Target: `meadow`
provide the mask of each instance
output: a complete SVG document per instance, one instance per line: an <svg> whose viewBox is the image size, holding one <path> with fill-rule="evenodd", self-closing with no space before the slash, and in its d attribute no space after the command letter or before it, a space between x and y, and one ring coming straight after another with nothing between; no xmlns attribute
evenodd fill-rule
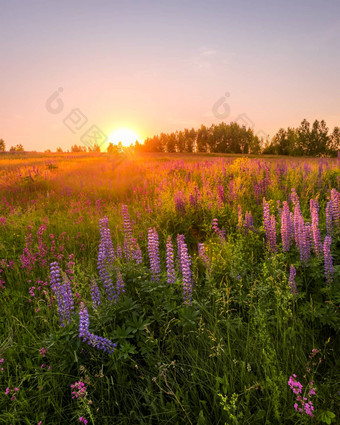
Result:
<svg viewBox="0 0 340 425"><path fill-rule="evenodd" d="M0 424L137 424L200 425L221 424L336 424L340 417L339 367L340 235L340 159L220 156L175 154L87 154L0 155Z"/></svg>

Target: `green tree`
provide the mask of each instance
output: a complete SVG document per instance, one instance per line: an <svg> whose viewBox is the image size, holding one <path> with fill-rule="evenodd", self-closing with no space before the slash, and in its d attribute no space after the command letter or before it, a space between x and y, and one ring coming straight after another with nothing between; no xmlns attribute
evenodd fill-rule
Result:
<svg viewBox="0 0 340 425"><path fill-rule="evenodd" d="M200 129L198 129L197 134L196 146L198 152L207 152L208 148L208 144L209 132L208 128L204 125L201 125Z"/></svg>
<svg viewBox="0 0 340 425"><path fill-rule="evenodd" d="M18 144L15 146L11 146L10 151L11 152L24 152L24 149L22 144Z"/></svg>
<svg viewBox="0 0 340 425"><path fill-rule="evenodd" d="M4 152L5 150L5 141L2 139L0 139L0 152Z"/></svg>
<svg viewBox="0 0 340 425"><path fill-rule="evenodd" d="M75 146L74 144L71 148L71 152L86 152L86 147L84 146L79 145L79 146L75 144Z"/></svg>
<svg viewBox="0 0 340 425"><path fill-rule="evenodd" d="M310 124L305 118L301 123L297 131L298 132L298 136L296 149L296 153L299 155L308 155L310 140L311 131L310 126Z"/></svg>
<svg viewBox="0 0 340 425"><path fill-rule="evenodd" d="M312 127L308 147L308 156L317 156L326 155L328 152L329 139L328 134L328 128L324 120L321 121L315 120Z"/></svg>
<svg viewBox="0 0 340 425"><path fill-rule="evenodd" d="M338 127L334 127L333 131L329 138L329 141L328 150L330 154L335 155L340 149L340 128Z"/></svg>
<svg viewBox="0 0 340 425"><path fill-rule="evenodd" d="M92 152L95 153L93 152L99 153L101 152L100 147L98 144L94 143L93 146L89 147L88 146L88 151L91 152Z"/></svg>
<svg viewBox="0 0 340 425"><path fill-rule="evenodd" d="M177 137L177 146L178 152L184 152L185 150L185 136L183 131L179 131Z"/></svg>
<svg viewBox="0 0 340 425"><path fill-rule="evenodd" d="M113 144L114 143L110 142L107 148L107 153L112 154L118 154L119 152L118 146Z"/></svg>

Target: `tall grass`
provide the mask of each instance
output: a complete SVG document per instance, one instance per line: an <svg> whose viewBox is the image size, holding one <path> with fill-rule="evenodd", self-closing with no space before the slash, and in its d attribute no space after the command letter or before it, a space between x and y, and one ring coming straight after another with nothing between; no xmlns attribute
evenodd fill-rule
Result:
<svg viewBox="0 0 340 425"><path fill-rule="evenodd" d="M79 419L95 424L278 424L335 423L339 420L339 292L340 224L335 219L331 236L331 252L334 270L331 281L327 283L323 257L312 252L307 265L300 260L299 250L294 242L288 252L283 252L280 232L282 203L287 200L293 213L292 189L296 189L305 223L311 222L310 199L317 199L319 206L319 228L323 242L327 233L325 210L333 189L339 190L340 172L335 160L317 159L295 160L142 154L138 156L64 155L1 159L0 186L0 336L0 424L55 424L80 423ZM100 238L98 221L107 215L116 259L106 267L114 286L118 269L122 276L125 290L113 303L109 301L97 267ZM58 314L56 294L51 287L50 264L56 260L71 285L75 309L70 322L62 326ZM79 339L79 309L83 302L90 314L90 332L117 344L113 355L97 349ZM316 395L308 396L314 404L313 417L294 408L296 397L287 384L293 373L306 389L313 379ZM177 235L184 235L190 257L193 288L191 303L183 301L183 270L177 254ZM148 231L152 227L158 234L161 271L159 280L152 278L148 248ZM122 204L128 207L134 247L139 246L143 255L142 264L126 257L127 235L123 225ZM268 248L263 221L263 197L269 202L270 214L274 215L278 250ZM166 246L168 235L173 242L176 282L168 285L166 271ZM80 381L86 385L86 394L72 400L71 385ZM91 298L93 279L98 283L101 305L96 309ZM298 296L293 294L289 282L290 265L295 265ZM239 216L251 211L254 228L245 228ZM204 243L206 259L199 255L197 243ZM219 233L212 228L212 219L217 219ZM117 256L118 244L122 249L122 257Z"/></svg>

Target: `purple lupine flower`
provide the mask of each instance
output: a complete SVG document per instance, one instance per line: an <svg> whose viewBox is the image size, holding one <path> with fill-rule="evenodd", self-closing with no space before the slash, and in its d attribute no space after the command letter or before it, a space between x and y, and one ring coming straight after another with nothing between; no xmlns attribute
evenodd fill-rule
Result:
<svg viewBox="0 0 340 425"><path fill-rule="evenodd" d="M290 212L288 202L284 201L283 203L283 207L281 217L281 226L282 248L284 252L290 251L289 250L292 242L293 236L293 231Z"/></svg>
<svg viewBox="0 0 340 425"><path fill-rule="evenodd" d="M302 230L304 226L304 220L301 212L299 206L295 206L294 209L293 225L294 229L294 234L296 246L299 248L300 246L301 234L302 236Z"/></svg>
<svg viewBox="0 0 340 425"><path fill-rule="evenodd" d="M151 276L153 282L157 281L158 282L159 281L159 277L161 270L160 266L159 249L159 243L158 236L157 232L155 228L149 228L148 231L148 250L150 262Z"/></svg>
<svg viewBox="0 0 340 425"><path fill-rule="evenodd" d="M167 280L168 284L174 284L176 280L176 278L174 266L174 256L173 247L171 239L171 236L168 236L167 240L166 249L166 258L167 276Z"/></svg>
<svg viewBox="0 0 340 425"><path fill-rule="evenodd" d="M282 215L283 210L281 206L281 201L279 200L277 200L277 208L280 220Z"/></svg>
<svg viewBox="0 0 340 425"><path fill-rule="evenodd" d="M186 201L185 196L183 191L178 191L180 192L175 193L174 197L175 207L176 212L183 214L185 213L186 207Z"/></svg>
<svg viewBox="0 0 340 425"><path fill-rule="evenodd" d="M272 252L276 252L277 251L276 232L276 220L274 215L271 215L270 220L270 248Z"/></svg>
<svg viewBox="0 0 340 425"><path fill-rule="evenodd" d="M209 269L211 268L211 262L208 256L207 256L204 243L198 243L198 252L199 256L202 260L206 267Z"/></svg>
<svg viewBox="0 0 340 425"><path fill-rule="evenodd" d="M300 251L300 259L306 266L310 257L311 246L312 234L310 222L303 225L303 219L301 216L300 221L302 220L302 223L300 228L299 228L301 232L300 235L299 247Z"/></svg>
<svg viewBox="0 0 340 425"><path fill-rule="evenodd" d="M300 207L299 198L297 194L295 189L293 187L291 190L291 200L294 206L294 207L298 207L300 211Z"/></svg>
<svg viewBox="0 0 340 425"><path fill-rule="evenodd" d="M93 304L93 308L96 309L98 308L101 303L100 293L98 287L97 283L95 279L92 280L91 289L91 296Z"/></svg>
<svg viewBox="0 0 340 425"><path fill-rule="evenodd" d="M124 234L124 254L127 261L131 260L130 259L131 251L130 253L131 247L132 231L132 227L130 218L127 205L122 205L123 224Z"/></svg>
<svg viewBox="0 0 340 425"><path fill-rule="evenodd" d="M108 296L108 300L111 301L117 298L112 280L109 271L112 270L115 259L114 249L113 246L109 227L108 226L108 218L104 217L103 219L99 220L99 224L101 239L99 246L98 252L97 267L100 277Z"/></svg>
<svg viewBox="0 0 340 425"><path fill-rule="evenodd" d="M243 217L241 205L239 203L238 208L238 222L237 227L238 229L242 229L243 227Z"/></svg>
<svg viewBox="0 0 340 425"><path fill-rule="evenodd" d="M56 291L58 286L59 287L62 283L61 276L61 272L59 267L58 262L52 262L50 265L50 277L51 287L53 291Z"/></svg>
<svg viewBox="0 0 340 425"><path fill-rule="evenodd" d="M304 223L304 219L301 212L298 204L296 204L294 208L294 231L295 241L300 253L300 259L306 266L311 255L310 254L312 236L312 232L311 228L310 223Z"/></svg>
<svg viewBox="0 0 340 425"><path fill-rule="evenodd" d="M189 197L189 201L192 207L193 206L195 208L200 204L201 198L201 194L197 186L195 186L192 193L190 193Z"/></svg>
<svg viewBox="0 0 340 425"><path fill-rule="evenodd" d="M182 272L181 267L181 251L182 243L186 242L185 241L185 239L184 235L180 234L178 234L177 237L177 255L179 266L179 271Z"/></svg>
<svg viewBox="0 0 340 425"><path fill-rule="evenodd" d="M61 324L61 326L65 326L65 322L70 324L72 311L74 310L74 305L72 293L69 280L66 277L62 284L61 273L59 266L57 262L53 262L50 264L51 286L52 291L56 297L57 300L58 312Z"/></svg>
<svg viewBox="0 0 340 425"><path fill-rule="evenodd" d="M246 211L245 216L245 220L244 227L248 230L254 230L254 224L252 215L251 211Z"/></svg>
<svg viewBox="0 0 340 425"><path fill-rule="evenodd" d="M327 235L330 236L331 236L333 227L332 212L332 201L328 201L326 207L326 225Z"/></svg>
<svg viewBox="0 0 340 425"><path fill-rule="evenodd" d="M216 234L220 237L221 240L225 240L225 230L218 227L218 219L216 218L214 218L212 222L212 228Z"/></svg>
<svg viewBox="0 0 340 425"><path fill-rule="evenodd" d="M267 247L270 251L271 247L271 244L270 246L271 240L272 226L270 214L270 208L269 203L265 200L267 199L263 198L263 217L265 233L266 239Z"/></svg>
<svg viewBox="0 0 340 425"><path fill-rule="evenodd" d="M340 194L334 187L331 191L331 208L332 220L339 228L340 226Z"/></svg>
<svg viewBox="0 0 340 425"><path fill-rule="evenodd" d="M109 354L113 353L116 346L116 344L111 342L109 339L92 334L89 334L88 344L92 346L93 347L108 353Z"/></svg>
<svg viewBox="0 0 340 425"><path fill-rule="evenodd" d="M112 301L117 298L117 295L110 275L108 271L108 266L106 260L105 252L104 248L100 244L99 249L97 265L97 266L101 280L106 291L108 298L109 301Z"/></svg>
<svg viewBox="0 0 340 425"><path fill-rule="evenodd" d="M218 193L218 197L221 203L224 204L225 202L225 194L223 185L219 184L221 185L218 185L217 191Z"/></svg>
<svg viewBox="0 0 340 425"><path fill-rule="evenodd" d="M120 258L120 260L123 256L123 252L120 244L118 244L116 249L117 257L118 258Z"/></svg>
<svg viewBox="0 0 340 425"><path fill-rule="evenodd" d="M82 338L84 343L88 338L89 334L89 315L86 307L84 303L82 302L80 303L79 314L79 338Z"/></svg>
<svg viewBox="0 0 340 425"><path fill-rule="evenodd" d="M317 200L311 199L310 202L310 209L312 221L312 232L314 247L315 254L319 257L322 251L322 246L320 233L319 226L319 205Z"/></svg>
<svg viewBox="0 0 340 425"><path fill-rule="evenodd" d="M325 238L323 247L324 257L325 272L327 283L331 283L333 279L334 269L333 265L333 261L331 253L331 246L332 240L330 236L326 236Z"/></svg>
<svg viewBox="0 0 340 425"><path fill-rule="evenodd" d="M180 258L181 268L183 279L183 295L184 303L190 305L192 301L192 291L193 281L191 269L191 258L188 252L187 246L185 242L181 240L180 254Z"/></svg>
<svg viewBox="0 0 340 425"><path fill-rule="evenodd" d="M104 217L104 218L99 220L99 227L101 239L100 242L101 249L107 262L108 263L112 265L115 259L115 254L112 242L110 230L108 225L108 221L109 221L108 217Z"/></svg>
<svg viewBox="0 0 340 425"><path fill-rule="evenodd" d="M230 201L234 201L236 198L236 194L234 181L232 180L229 183L229 197ZM232 176L230 177L232 178Z"/></svg>
<svg viewBox="0 0 340 425"><path fill-rule="evenodd" d="M290 288L291 292L293 295L297 295L298 293L295 281L296 274L296 270L294 266L292 264L290 267L289 283Z"/></svg>
<svg viewBox="0 0 340 425"><path fill-rule="evenodd" d="M124 285L124 283L122 275L119 269L118 268L116 272L117 284L117 293L118 295L125 292Z"/></svg>
<svg viewBox="0 0 340 425"><path fill-rule="evenodd" d="M137 263L135 264L140 264L143 262L143 258L141 249L136 239L132 237L131 240L131 259Z"/></svg>
<svg viewBox="0 0 340 425"><path fill-rule="evenodd" d="M74 309L74 304L72 291L70 281L67 276L64 276L63 282L64 280L65 293L65 297L64 302L65 304L66 318L69 323L71 320L71 314Z"/></svg>
<svg viewBox="0 0 340 425"><path fill-rule="evenodd" d="M89 332L89 315L86 307L83 301L80 305L79 314L79 336L82 340L84 342L88 341L88 344L95 348L102 350L109 353L113 353L116 344L107 339L93 334Z"/></svg>

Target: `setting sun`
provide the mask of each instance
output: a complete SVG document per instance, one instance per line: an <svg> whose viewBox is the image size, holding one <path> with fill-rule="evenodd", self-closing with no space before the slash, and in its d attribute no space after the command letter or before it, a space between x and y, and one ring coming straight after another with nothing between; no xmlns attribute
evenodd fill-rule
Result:
<svg viewBox="0 0 340 425"><path fill-rule="evenodd" d="M141 143L142 143L142 140L140 136L134 131L130 129L122 128L124 129L118 129L112 132L112 133L109 138L109 143L114 143L112 144L116 145L120 142L125 146L129 146L137 141Z"/></svg>

